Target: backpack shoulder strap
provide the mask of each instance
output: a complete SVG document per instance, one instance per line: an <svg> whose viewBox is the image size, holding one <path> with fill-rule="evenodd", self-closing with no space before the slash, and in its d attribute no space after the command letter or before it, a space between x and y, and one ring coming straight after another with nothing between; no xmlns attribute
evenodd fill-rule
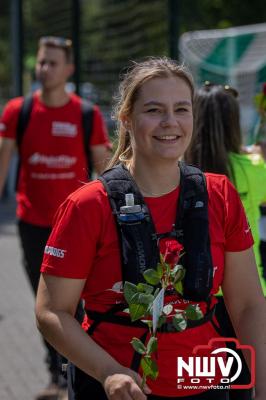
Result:
<svg viewBox="0 0 266 400"><path fill-rule="evenodd" d="M207 206L208 204L208 195L205 176L201 170L194 166L185 164L184 162L179 162L180 172L180 193L178 205L178 211L177 215L179 222L177 222L181 225L185 214L189 209L194 208L203 208L207 214L208 212Z"/></svg>
<svg viewBox="0 0 266 400"><path fill-rule="evenodd" d="M22 105L18 118L18 120L16 132L16 141L18 149L20 149L20 148L24 134L29 122L33 106L33 95L31 94L25 97L23 101Z"/></svg>
<svg viewBox="0 0 266 400"><path fill-rule="evenodd" d="M156 232L151 216L142 196L135 182L126 168L120 164L104 172L99 179L104 186L107 192L109 201L116 221L117 231L119 236L122 271L123 282L128 281L136 284L140 282L144 282L143 273L147 268L156 268L159 259L159 255ZM125 195L131 192L134 196L134 203L139 206L140 212L134 215L124 214L120 207L126 206Z"/></svg>
<svg viewBox="0 0 266 400"><path fill-rule="evenodd" d="M92 169L92 162L90 149L89 144L93 129L93 121L94 111L93 104L90 102L82 100L81 103L82 122L83 130L83 139L84 149L86 156L89 173L89 177L91 177Z"/></svg>
<svg viewBox="0 0 266 400"><path fill-rule="evenodd" d="M202 171L195 167L180 163L180 174L181 190L178 205L176 227L183 230L183 236L180 241L183 242L185 252L184 259L184 263L186 268L186 272L184 284L184 297L197 301L205 300L209 297L212 286L213 278L213 267L210 244L208 210L208 194L205 176Z"/></svg>
<svg viewBox="0 0 266 400"><path fill-rule="evenodd" d="M21 167L20 152L22 142L23 138L24 135L29 122L33 106L33 96L34 95L30 94L25 97L24 97L21 108L19 113L16 131L16 141L18 152L18 158L16 170L15 189L17 192L20 172Z"/></svg>
<svg viewBox="0 0 266 400"><path fill-rule="evenodd" d="M136 205L137 204L145 205L144 200L135 182L131 177L128 171L122 164L118 164L112 168L105 171L99 178L99 179L103 184L107 192L114 213L119 212L121 206L125 206L125 193L133 193Z"/></svg>

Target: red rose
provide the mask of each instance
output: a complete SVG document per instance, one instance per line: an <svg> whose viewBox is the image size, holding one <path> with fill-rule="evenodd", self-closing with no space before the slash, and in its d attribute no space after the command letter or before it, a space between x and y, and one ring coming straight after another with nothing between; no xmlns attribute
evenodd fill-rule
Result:
<svg viewBox="0 0 266 400"><path fill-rule="evenodd" d="M266 81L263 85L263 93L266 97Z"/></svg>
<svg viewBox="0 0 266 400"><path fill-rule="evenodd" d="M163 239L160 243L160 250L164 257L165 262L171 265L171 266L175 266L178 262L180 257L180 253L181 253L183 249L183 245L178 242L177 240L173 239Z"/></svg>

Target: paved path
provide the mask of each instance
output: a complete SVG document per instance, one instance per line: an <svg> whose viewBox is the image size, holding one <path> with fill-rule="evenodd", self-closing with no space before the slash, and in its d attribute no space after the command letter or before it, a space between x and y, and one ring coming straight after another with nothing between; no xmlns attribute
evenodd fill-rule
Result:
<svg viewBox="0 0 266 400"><path fill-rule="evenodd" d="M29 285L22 268L20 260L21 256L16 232L15 217L15 203L14 200L10 202L0 202L0 400L33 400L36 393L45 387L48 382L48 376L44 362L44 349L35 325L34 314L34 299Z"/></svg>

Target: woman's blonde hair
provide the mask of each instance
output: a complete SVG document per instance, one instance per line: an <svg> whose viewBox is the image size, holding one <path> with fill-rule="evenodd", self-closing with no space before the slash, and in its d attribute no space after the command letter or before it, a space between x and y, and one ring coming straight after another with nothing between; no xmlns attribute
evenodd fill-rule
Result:
<svg viewBox="0 0 266 400"><path fill-rule="evenodd" d="M132 148L129 133L123 125L122 121L122 117L129 116L132 112L135 101L136 102L140 89L144 83L154 78L160 78L177 77L183 79L190 88L192 100L194 96L194 86L192 76L185 67L166 57L160 58L151 57L141 62L132 62L124 76L119 86L117 95L114 97L115 105L114 103L113 117L117 122L117 127L118 143L116 151L108 166L110 168L119 163L120 162L128 162L132 157Z"/></svg>

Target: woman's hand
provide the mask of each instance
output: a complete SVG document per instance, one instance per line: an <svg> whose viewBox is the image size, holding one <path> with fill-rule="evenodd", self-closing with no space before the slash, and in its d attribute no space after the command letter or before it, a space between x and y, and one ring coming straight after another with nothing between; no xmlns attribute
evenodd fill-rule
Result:
<svg viewBox="0 0 266 400"><path fill-rule="evenodd" d="M106 393L109 400L147 400L146 394L150 394L152 392L145 383L143 390L141 388L141 384L142 380L141 376L132 370L125 367L123 372L110 375L105 379L103 385Z"/></svg>

